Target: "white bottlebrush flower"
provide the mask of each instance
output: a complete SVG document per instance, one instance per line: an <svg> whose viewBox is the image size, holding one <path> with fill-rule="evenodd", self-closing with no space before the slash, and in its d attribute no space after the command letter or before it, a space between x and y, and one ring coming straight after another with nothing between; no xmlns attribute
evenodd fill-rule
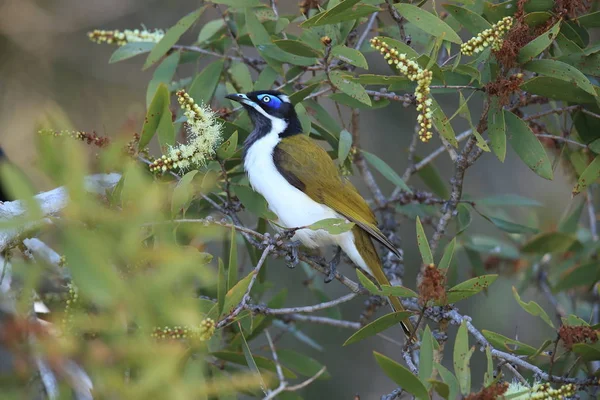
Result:
<svg viewBox="0 0 600 400"><path fill-rule="evenodd" d="M164 31L159 29L152 31L145 29L139 29L131 30L127 29L123 31L115 30L96 30L88 32L88 36L92 42L102 44L100 43L114 44L122 46L128 43L141 42L148 42L157 43L164 37L165 33Z"/></svg>
<svg viewBox="0 0 600 400"><path fill-rule="evenodd" d="M181 90L177 92L178 102L182 108L187 119L186 126L188 134L188 144L178 144L169 148L167 154L154 161L150 166L151 171L156 172L164 172L175 168L184 170L201 167L215 154L215 150L222 140L222 125L217 119L216 113L205 104L197 105L185 90Z"/></svg>

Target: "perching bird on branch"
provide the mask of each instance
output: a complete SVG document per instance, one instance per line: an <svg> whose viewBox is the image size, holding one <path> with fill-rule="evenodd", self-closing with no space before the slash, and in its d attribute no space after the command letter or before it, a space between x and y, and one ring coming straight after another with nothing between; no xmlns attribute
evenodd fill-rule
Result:
<svg viewBox="0 0 600 400"><path fill-rule="evenodd" d="M338 247L336 255L329 265L330 269L329 280L333 277L341 249L359 267L374 277L379 284L390 284L384 273L381 261L371 239L376 240L399 256L398 250L378 228L376 218L365 200L348 180L340 176L336 166L325 150L303 133L301 125L293 105L285 94L275 91L258 91L245 94L229 94L227 98L241 103L248 112L255 128L244 143L244 164L251 186L267 200L269 207L277 216L280 224L288 228L305 227L323 219L340 218L356 223L350 231L335 235L323 230L298 229L293 238L310 249L334 244ZM399 298L390 297L390 303L397 312L404 309ZM407 319L402 326L409 338L413 330Z"/></svg>

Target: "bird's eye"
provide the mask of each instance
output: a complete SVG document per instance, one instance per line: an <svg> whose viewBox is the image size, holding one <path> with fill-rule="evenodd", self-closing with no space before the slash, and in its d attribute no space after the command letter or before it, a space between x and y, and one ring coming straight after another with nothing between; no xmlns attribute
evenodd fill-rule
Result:
<svg viewBox="0 0 600 400"><path fill-rule="evenodd" d="M271 99L269 96L264 96L262 99L263 102L265 103L269 103Z"/></svg>

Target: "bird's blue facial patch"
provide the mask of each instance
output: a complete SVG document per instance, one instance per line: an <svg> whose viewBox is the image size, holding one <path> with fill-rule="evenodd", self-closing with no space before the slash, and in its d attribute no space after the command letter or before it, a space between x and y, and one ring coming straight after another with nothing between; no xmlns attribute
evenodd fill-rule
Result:
<svg viewBox="0 0 600 400"><path fill-rule="evenodd" d="M277 96L268 94L261 94L257 96L257 98L261 103L262 104L270 108L275 109L279 109L282 104L282 102Z"/></svg>

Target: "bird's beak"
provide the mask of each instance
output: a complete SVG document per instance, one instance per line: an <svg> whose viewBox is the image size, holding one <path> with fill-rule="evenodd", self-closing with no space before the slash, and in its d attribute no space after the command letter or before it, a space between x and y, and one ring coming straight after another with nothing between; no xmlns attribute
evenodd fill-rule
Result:
<svg viewBox="0 0 600 400"><path fill-rule="evenodd" d="M240 93L232 93L234 94L229 94L224 97L233 101L239 102L243 104L248 104L250 103L250 99L244 94Z"/></svg>

